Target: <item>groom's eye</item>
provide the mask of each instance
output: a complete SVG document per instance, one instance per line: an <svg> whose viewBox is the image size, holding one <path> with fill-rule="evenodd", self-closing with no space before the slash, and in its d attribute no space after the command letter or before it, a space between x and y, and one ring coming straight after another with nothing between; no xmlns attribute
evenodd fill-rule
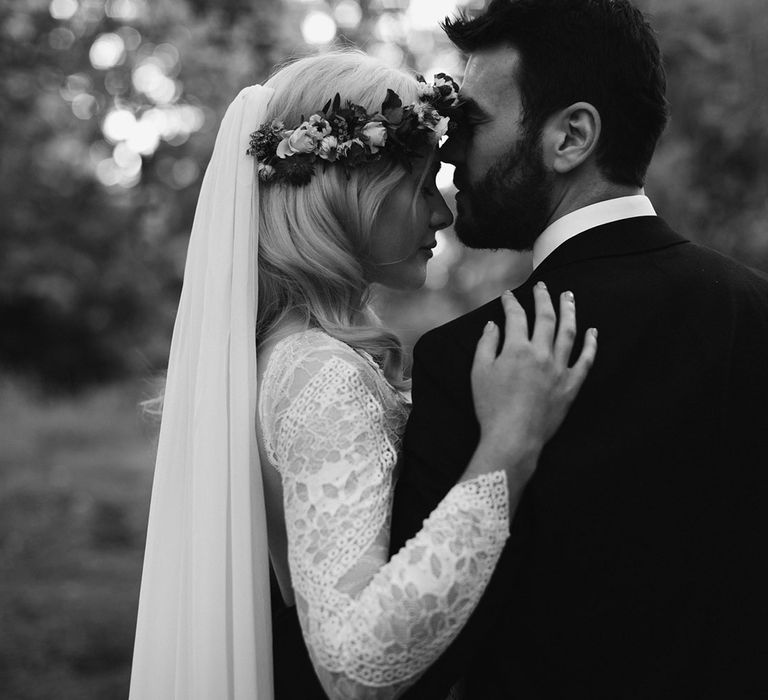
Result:
<svg viewBox="0 0 768 700"><path fill-rule="evenodd" d="M487 118L485 114L477 111L473 111L467 115L466 122L468 128L473 128L486 122Z"/></svg>

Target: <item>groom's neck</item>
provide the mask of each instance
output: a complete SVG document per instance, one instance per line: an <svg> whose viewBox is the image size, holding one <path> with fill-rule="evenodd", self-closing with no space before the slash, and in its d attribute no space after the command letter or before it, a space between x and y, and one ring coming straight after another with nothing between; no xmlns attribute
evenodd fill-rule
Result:
<svg viewBox="0 0 768 700"><path fill-rule="evenodd" d="M645 194L642 187L623 185L610 182L598 174L590 174L584 173L581 177L559 181L553 188L553 198L551 212L547 226L556 220L578 209L603 201L620 197Z"/></svg>

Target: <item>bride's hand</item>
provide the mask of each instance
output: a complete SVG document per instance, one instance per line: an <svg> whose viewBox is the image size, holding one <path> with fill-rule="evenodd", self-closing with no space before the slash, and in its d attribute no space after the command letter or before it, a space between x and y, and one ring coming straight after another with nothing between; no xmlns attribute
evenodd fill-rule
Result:
<svg viewBox="0 0 768 700"><path fill-rule="evenodd" d="M597 347L597 332L593 328L586 331L582 353L572 368L567 367L576 334L576 324L574 298L570 291L561 294L559 324L555 315L549 293L543 283L538 283L533 290L535 302L535 326L530 340L525 312L510 291L501 295L506 317L503 347L497 357L499 329L493 322L488 323L478 343L471 375L475 407L481 430L481 445L506 466L525 464L531 473L544 443L556 432L584 381L594 360Z"/></svg>

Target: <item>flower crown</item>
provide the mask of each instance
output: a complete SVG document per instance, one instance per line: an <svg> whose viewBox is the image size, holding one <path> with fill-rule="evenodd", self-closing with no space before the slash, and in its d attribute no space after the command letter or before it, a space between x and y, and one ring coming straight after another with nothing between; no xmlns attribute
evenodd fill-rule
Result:
<svg viewBox="0 0 768 700"><path fill-rule="evenodd" d="M404 106L398 95L389 88L379 113L370 114L362 106L348 102L342 107L339 93L323 107L320 113L313 114L296 128L288 130L282 122L275 120L264 124L250 135L250 146L246 153L257 158L259 179L265 182L284 182L297 186L307 185L314 174L318 158L326 166L331 163L343 165L348 178L352 169L378 161L386 156L401 164L410 172L412 158L420 154L425 146L436 145L452 126L451 117L459 107L458 86L449 75L436 74L434 84L427 84L422 77L418 77L419 100L414 104Z"/></svg>

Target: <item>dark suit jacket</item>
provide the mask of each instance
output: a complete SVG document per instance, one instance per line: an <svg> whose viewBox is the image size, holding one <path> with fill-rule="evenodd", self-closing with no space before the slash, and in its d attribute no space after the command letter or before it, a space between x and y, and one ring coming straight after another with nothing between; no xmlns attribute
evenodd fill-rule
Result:
<svg viewBox="0 0 768 700"><path fill-rule="evenodd" d="M680 238L658 217L639 217L596 227L569 240L547 257L515 294L532 318L532 284L543 279L553 295L573 290L580 333L592 325L599 329L599 351L592 371L559 432L545 448L514 519L508 544L485 595L462 634L406 698L442 700L455 677L466 672L472 698L649 698L768 698L768 283L735 262ZM487 320L504 323L499 299L424 335L414 350L413 411L404 437L405 464L395 493L392 551L413 534L461 474L475 449L479 434L471 396L470 369L476 343Z"/></svg>

